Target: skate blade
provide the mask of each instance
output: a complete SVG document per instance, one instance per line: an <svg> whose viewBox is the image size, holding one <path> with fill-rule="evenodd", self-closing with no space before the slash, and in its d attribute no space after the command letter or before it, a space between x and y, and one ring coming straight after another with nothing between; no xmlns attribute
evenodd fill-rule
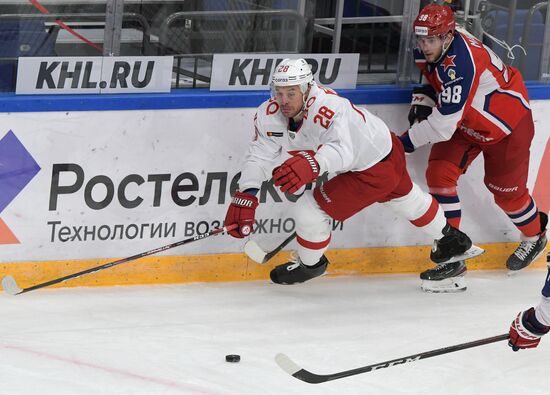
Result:
<svg viewBox="0 0 550 395"><path fill-rule="evenodd" d="M441 280L437 281L431 280L422 280L421 285L422 291L429 293L457 293L466 291L467 287L465 282L464 275Z"/></svg>
<svg viewBox="0 0 550 395"><path fill-rule="evenodd" d="M463 260L467 260L478 256L484 253L486 251L485 250L475 245L471 245L473 246L463 254L454 256L448 260L437 264L445 264L459 261Z"/></svg>

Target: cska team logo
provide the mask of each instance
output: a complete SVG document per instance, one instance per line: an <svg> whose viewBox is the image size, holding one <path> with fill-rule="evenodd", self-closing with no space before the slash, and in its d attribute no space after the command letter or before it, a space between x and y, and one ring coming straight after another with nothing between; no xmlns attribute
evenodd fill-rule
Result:
<svg viewBox="0 0 550 395"><path fill-rule="evenodd" d="M456 55L447 55L443 61L442 64L445 73L449 67L456 67L456 63L455 65L454 60L456 57Z"/></svg>

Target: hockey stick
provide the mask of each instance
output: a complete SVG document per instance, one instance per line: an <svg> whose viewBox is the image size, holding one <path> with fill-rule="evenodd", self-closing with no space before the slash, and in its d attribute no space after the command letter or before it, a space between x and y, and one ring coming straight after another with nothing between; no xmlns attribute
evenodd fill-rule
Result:
<svg viewBox="0 0 550 395"><path fill-rule="evenodd" d="M103 48L101 46L97 45L80 34L67 25L60 19L56 19L55 22L58 26L65 30L70 34L84 42L86 44L96 49L101 53L103 52ZM29 0L32 5L40 12L43 14L50 14L49 10L44 7L38 0Z"/></svg>
<svg viewBox="0 0 550 395"><path fill-rule="evenodd" d="M42 288L95 272L102 270L147 256L199 240L218 234L236 229L239 225L233 224L221 228L217 228L205 233L151 250L125 258L121 259L88 269L62 277L26 288L20 288L13 276L5 276L2 280L2 286L5 292L11 295L16 295Z"/></svg>
<svg viewBox="0 0 550 395"><path fill-rule="evenodd" d="M328 374L316 374L304 369L299 366L284 354L280 353L276 355L275 360L280 367L289 374L298 379L308 383L316 384L347 377L380 369L416 361L456 351L462 350L508 339L509 333L501 335L469 342L425 352L366 366L350 370Z"/></svg>
<svg viewBox="0 0 550 395"><path fill-rule="evenodd" d="M264 264L268 262L272 258L276 255L287 245L296 237L296 231L288 237L279 245L271 251L267 252L262 249L254 240L250 240L245 243L244 250L245 254L257 263Z"/></svg>

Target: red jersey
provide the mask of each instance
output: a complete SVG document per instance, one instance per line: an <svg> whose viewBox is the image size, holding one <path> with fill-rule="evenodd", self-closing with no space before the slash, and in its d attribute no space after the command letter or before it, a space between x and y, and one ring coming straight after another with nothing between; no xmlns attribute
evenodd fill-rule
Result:
<svg viewBox="0 0 550 395"><path fill-rule="evenodd" d="M527 91L521 75L517 69L507 65L491 50L474 37L466 33L456 32L448 50L437 63L428 63L419 48L414 50L415 62L420 69L426 82L434 88L437 94L437 105L427 120L413 125L409 131L410 138L415 147L447 140L456 132L464 133L466 138L479 144L491 144L500 141L512 132L516 126L530 111Z"/></svg>

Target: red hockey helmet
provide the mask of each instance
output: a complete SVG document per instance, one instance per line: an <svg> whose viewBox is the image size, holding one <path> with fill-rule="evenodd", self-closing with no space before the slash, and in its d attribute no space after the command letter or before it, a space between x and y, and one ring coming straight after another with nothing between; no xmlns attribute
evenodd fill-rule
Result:
<svg viewBox="0 0 550 395"><path fill-rule="evenodd" d="M414 34L418 36L439 36L444 35L450 32L455 33L455 21L453 12L450 7L436 4L429 4L422 9L414 22Z"/></svg>

